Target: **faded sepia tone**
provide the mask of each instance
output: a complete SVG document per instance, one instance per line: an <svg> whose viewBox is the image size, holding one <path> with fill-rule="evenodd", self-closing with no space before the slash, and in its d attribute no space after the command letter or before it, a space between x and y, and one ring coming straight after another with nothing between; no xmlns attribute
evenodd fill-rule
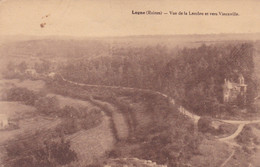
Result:
<svg viewBox="0 0 260 167"><path fill-rule="evenodd" d="M187 1L136 1L102 0L98 1L82 0L0 0L0 166L7 167L126 167L251 167L258 167L260 163L260 100L259 96L260 70L260 2L256 0L243 1L221 0L213 2L204 0Z"/></svg>

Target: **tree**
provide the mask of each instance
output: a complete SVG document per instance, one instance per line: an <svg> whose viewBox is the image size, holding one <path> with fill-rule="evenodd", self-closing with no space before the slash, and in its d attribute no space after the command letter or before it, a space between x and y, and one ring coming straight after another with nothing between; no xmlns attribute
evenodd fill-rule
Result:
<svg viewBox="0 0 260 167"><path fill-rule="evenodd" d="M42 98L38 98L40 99L36 101L35 106L39 112L43 113L49 115L47 114L57 113L59 110L59 103L56 97L40 97Z"/></svg>
<svg viewBox="0 0 260 167"><path fill-rule="evenodd" d="M198 122L198 130L204 133L212 133L214 129L212 126L212 119L209 117L201 117Z"/></svg>
<svg viewBox="0 0 260 167"><path fill-rule="evenodd" d="M27 68L27 65L24 61L22 62L17 66L18 70L22 73L24 73Z"/></svg>
<svg viewBox="0 0 260 167"><path fill-rule="evenodd" d="M23 88L15 87L10 89L5 92L5 96L6 100L11 101L19 101L23 102L28 105L35 105L35 102L38 100L39 96L33 91L26 89L28 88Z"/></svg>

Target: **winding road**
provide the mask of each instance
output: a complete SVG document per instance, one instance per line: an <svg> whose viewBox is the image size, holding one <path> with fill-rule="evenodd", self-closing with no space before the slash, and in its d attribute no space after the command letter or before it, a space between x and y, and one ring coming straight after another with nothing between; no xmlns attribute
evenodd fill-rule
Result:
<svg viewBox="0 0 260 167"><path fill-rule="evenodd" d="M92 87L101 88L124 89L122 90L135 90L145 92L149 92L158 94L168 99L169 99L171 104L175 105L175 100L170 97L167 95L160 92L147 89L143 89L127 87L115 86L99 85L87 84L79 83L65 79L61 74L59 74L61 77L63 81L70 83L75 85ZM228 141L235 138L240 134L243 129L245 125L250 124L256 123L260 123L260 119L256 120L230 120L216 119L217 121L221 121L221 122L233 124L238 126L237 130L232 134L229 136L217 139L220 141ZM187 116L196 124L197 124L199 119L200 119L200 116L197 115L190 112L182 106L179 106L178 111Z"/></svg>
<svg viewBox="0 0 260 167"><path fill-rule="evenodd" d="M167 95L160 92L147 89L133 88L129 87L113 86L101 85L97 85L89 84L79 83L65 79L61 74L59 74L61 77L63 81L70 83L75 85L92 87L101 88L108 88L117 89L130 90L134 90L138 91L155 93L160 95L168 99L169 99L171 104L175 105L175 100L170 97ZM240 125L242 126L243 125L256 123L260 123L260 119L256 120L232 120L216 119L217 121L221 121L221 122L233 124ZM183 107L181 105L178 109L181 113L187 116L195 122L193 123L197 123L200 118L201 117L197 115L193 113L192 113ZM237 130L233 135L237 133L239 134L238 132L242 130Z"/></svg>
<svg viewBox="0 0 260 167"><path fill-rule="evenodd" d="M238 144L231 140L234 139L240 134L243 129L245 125L250 124L256 123L260 123L260 119L256 120L229 120L217 119L215 120L220 121L225 123L229 123L234 125L238 125L238 127L236 131L232 134L229 136L221 138L218 138L218 140L224 142L228 144L229 146L234 147L238 146ZM60 74L59 74L61 77L63 81L70 83L75 85L92 87L103 88L121 89L126 90L134 90L144 92L148 92L155 93L169 99L170 103L174 105L175 105L175 100L170 97L167 95L160 92L147 89L143 89L127 87L116 86L96 85L79 83L71 81L66 79ZM190 112L182 106L179 106L178 111L187 116L196 124L197 124L200 118L201 117L197 115ZM235 154L235 150L233 149L230 155L221 165L221 167L224 167L233 156Z"/></svg>

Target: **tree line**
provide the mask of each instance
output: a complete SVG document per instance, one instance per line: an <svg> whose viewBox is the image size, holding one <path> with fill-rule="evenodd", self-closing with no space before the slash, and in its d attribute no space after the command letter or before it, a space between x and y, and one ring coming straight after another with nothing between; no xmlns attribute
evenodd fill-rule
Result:
<svg viewBox="0 0 260 167"><path fill-rule="evenodd" d="M163 92L174 98L187 108L199 114L215 114L224 111L229 111L234 104L223 104L223 85L225 77L226 78L238 83L237 77L242 73L248 86L247 97L247 102L242 106L236 105L241 108L246 107L251 105L255 96L256 84L253 78L254 67L253 56L253 45L250 43L238 43L236 44L224 44L206 45L204 44L197 48L169 48L159 45L152 47L145 47L139 48L135 47L115 48L112 51L110 56L102 56L97 58L77 60L69 62L61 68L63 76L71 80L84 83L92 84L111 85L150 89Z"/></svg>

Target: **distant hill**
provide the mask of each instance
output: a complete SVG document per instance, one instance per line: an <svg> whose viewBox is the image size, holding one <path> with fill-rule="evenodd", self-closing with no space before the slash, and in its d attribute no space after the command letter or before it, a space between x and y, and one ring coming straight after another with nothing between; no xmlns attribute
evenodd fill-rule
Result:
<svg viewBox="0 0 260 167"><path fill-rule="evenodd" d="M103 42L96 40L81 40L79 41L67 39L38 39L36 40L30 40L14 42L11 42L3 44L2 45L0 49L0 54L3 56L36 56L39 58L47 58L62 57L66 58L71 57L77 57L88 56L99 55L104 53L108 53L109 45Z"/></svg>
<svg viewBox="0 0 260 167"><path fill-rule="evenodd" d="M114 37L97 37L93 38L77 37L67 37L69 36L61 37L50 36L48 37L20 36L3 37L0 41L0 56L3 57L28 57L26 56L41 58L76 58L101 56L105 56L110 55L110 51L114 48L127 47L143 47L160 45L164 45L168 47L198 47L203 43L207 44L229 42L238 42L251 40L255 41L260 39L260 33L256 34L226 34L204 35L160 35L136 36Z"/></svg>

